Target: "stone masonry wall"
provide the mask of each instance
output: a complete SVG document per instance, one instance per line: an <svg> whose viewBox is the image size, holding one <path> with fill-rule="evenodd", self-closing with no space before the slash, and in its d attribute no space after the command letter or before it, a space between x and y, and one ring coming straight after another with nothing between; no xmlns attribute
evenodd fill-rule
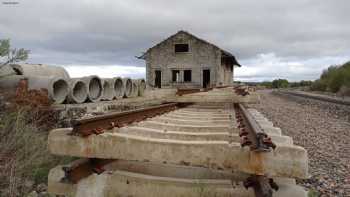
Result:
<svg viewBox="0 0 350 197"><path fill-rule="evenodd" d="M210 69L210 85L214 86L217 85L224 84L224 68L221 67L221 51L216 47L195 38L185 33L179 33L167 40L158 44L158 45L151 49L146 57L146 62L147 72L146 76L148 85L153 87L155 82L155 70L161 70L162 74L162 88L167 86L170 87L202 87L202 76L203 69ZM180 83L172 83L172 70L180 70L180 79L183 79L183 70L187 69L192 70L192 81L184 83L182 80ZM175 44L189 44L189 53L175 53L174 48Z"/></svg>

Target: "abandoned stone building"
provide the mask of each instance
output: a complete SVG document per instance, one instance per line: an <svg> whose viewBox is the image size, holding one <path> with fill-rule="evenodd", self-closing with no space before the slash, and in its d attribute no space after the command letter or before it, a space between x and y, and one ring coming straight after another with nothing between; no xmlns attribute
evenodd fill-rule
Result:
<svg viewBox="0 0 350 197"><path fill-rule="evenodd" d="M147 50L140 58L146 60L146 75L147 85L151 87L162 88L166 87L187 88L206 88L210 87L231 85L233 81L234 66L240 66L234 55L216 46L185 31L180 31L165 40Z"/></svg>

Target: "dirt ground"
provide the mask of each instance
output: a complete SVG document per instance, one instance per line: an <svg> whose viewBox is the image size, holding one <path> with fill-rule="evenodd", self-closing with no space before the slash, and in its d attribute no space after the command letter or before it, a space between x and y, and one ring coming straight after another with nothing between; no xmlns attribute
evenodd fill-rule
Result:
<svg viewBox="0 0 350 197"><path fill-rule="evenodd" d="M249 106L259 110L278 127L282 129L283 134L292 137L296 145L299 145L307 149L309 158L309 169L311 177L307 180L298 180L298 183L322 196L350 196L350 106L345 106L291 96L285 96L279 95L270 91L261 91L261 103Z"/></svg>

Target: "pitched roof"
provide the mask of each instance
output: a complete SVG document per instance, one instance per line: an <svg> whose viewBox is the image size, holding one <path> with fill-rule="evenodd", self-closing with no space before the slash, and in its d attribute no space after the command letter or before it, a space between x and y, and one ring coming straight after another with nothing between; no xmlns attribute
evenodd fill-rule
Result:
<svg viewBox="0 0 350 197"><path fill-rule="evenodd" d="M162 43L170 39L171 39L177 35L181 33L186 34L200 41L213 46L221 51L223 55L227 57L232 59L234 65L241 67L241 66L238 62L233 54L227 51L222 49L216 45L213 44L192 34L186 31L182 30L181 30L176 33L172 35L164 40L160 42L154 46L150 48L144 53L140 57L136 57L140 59L145 59L145 55L152 49L158 46Z"/></svg>

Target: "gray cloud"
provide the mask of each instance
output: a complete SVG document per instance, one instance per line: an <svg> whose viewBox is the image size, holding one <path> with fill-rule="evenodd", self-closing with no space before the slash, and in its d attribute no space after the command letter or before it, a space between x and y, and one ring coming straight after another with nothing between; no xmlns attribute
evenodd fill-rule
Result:
<svg viewBox="0 0 350 197"><path fill-rule="evenodd" d="M350 1L344 0L333 1L329 0L320 1L316 0L298 0L294 1L254 0L235 1L227 0L209 1L181 0L175 1L153 0L144 1L138 0L119 1L109 0L98 0L94 1L80 0L71 1L67 0L54 1L40 0L31 1L20 0L18 5L8 5L0 4L0 38L11 38L13 43L17 47L24 47L32 50L31 62L56 64L101 65L123 65L144 66L143 62L133 57L181 29L189 31L234 53L241 62L248 62L247 67L254 68L249 62L256 60L258 55L272 53L284 61L303 62L324 57L343 57L350 53L350 38L349 13ZM316 62L324 66L330 62ZM314 68L315 74L320 71Z"/></svg>

